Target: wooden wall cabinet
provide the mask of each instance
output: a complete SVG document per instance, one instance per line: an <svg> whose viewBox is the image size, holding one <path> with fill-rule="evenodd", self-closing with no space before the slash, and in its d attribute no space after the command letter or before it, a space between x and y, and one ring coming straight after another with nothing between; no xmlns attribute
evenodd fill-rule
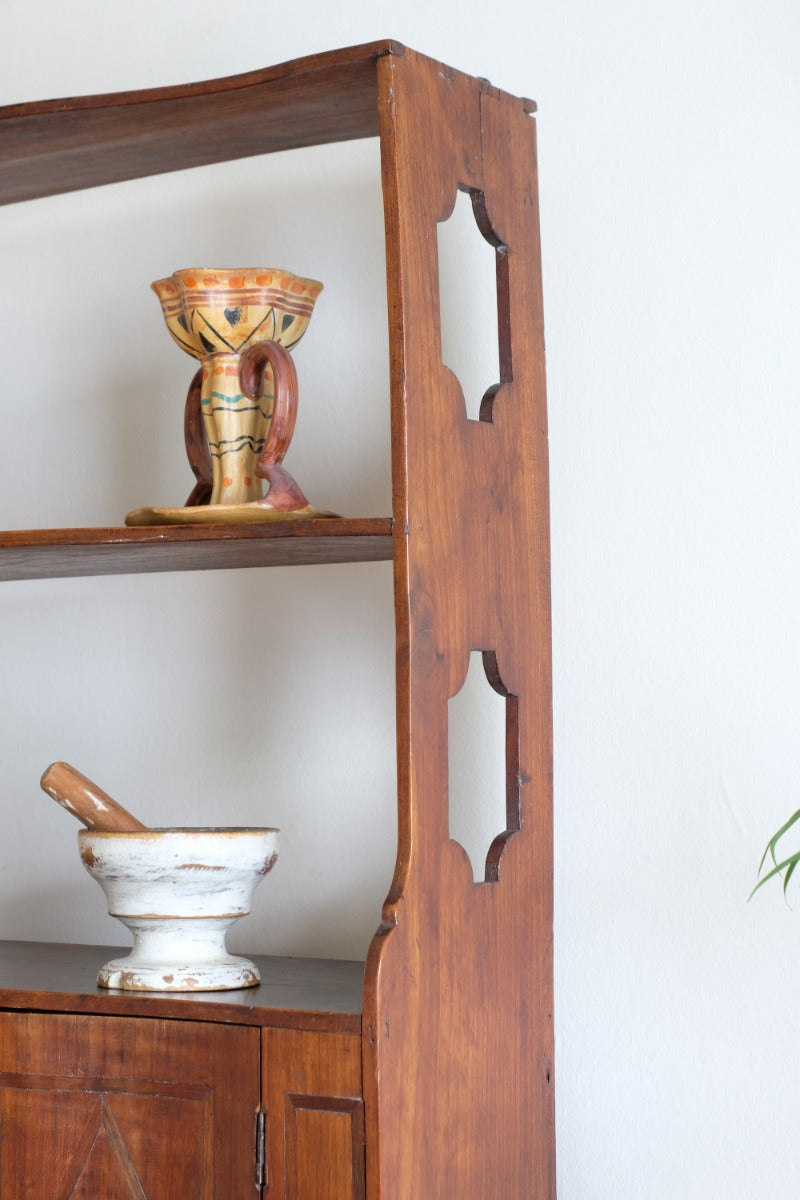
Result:
<svg viewBox="0 0 800 1200"><path fill-rule="evenodd" d="M23 1200L168 1200L250 1200L254 1196L292 1200L347 1200L365 1197L365 1123L362 1081L361 1001L364 964L321 960L259 959L264 980L259 988L230 993L159 996L104 992L92 986L99 966L108 958L108 948L6 942L0 950L0 1196Z"/></svg>
<svg viewBox="0 0 800 1200"><path fill-rule="evenodd" d="M105 949L5 943L0 949L0 1194L19 1200L291 1197L297 1200L440 1200L553 1200L555 1192L552 1012L552 773L547 442L534 105L389 41L315 56L235 78L141 92L21 105L0 110L0 200L7 203L233 158L361 137L380 137L386 235L391 384L393 514L251 527L62 529L0 533L0 579L390 559L394 562L399 834L395 875L365 964L268 959L258 991L183 997L100 992L92 983ZM436 226L450 214L459 189L470 194L480 230L495 250L499 347L498 382L484 397L478 420L469 420L459 382L441 361ZM476 883L467 854L448 834L448 702L462 687L472 651L481 651L488 681L505 700L506 821L487 853L485 879Z"/></svg>

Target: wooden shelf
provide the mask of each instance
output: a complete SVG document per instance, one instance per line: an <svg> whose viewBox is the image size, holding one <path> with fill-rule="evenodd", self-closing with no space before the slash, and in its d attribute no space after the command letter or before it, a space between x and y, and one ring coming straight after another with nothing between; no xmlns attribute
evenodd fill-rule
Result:
<svg viewBox="0 0 800 1200"><path fill-rule="evenodd" d="M395 41L383 41L299 59L295 62L223 79L179 86L0 107L0 203L10 203L127 179L287 149L379 135L377 61L389 54L404 55L404 48Z"/></svg>
<svg viewBox="0 0 800 1200"><path fill-rule="evenodd" d="M253 956L263 976L261 986L237 991L210 993L139 993L97 988L96 974L105 961L125 951L112 947L0 940L0 1009L57 1012L81 1012L105 1015L150 1016L157 1000L159 1017L360 1034L364 963L351 961Z"/></svg>
<svg viewBox="0 0 800 1200"><path fill-rule="evenodd" d="M534 105L390 41L315 56L245 75L191 85L0 108L0 204L286 149L378 135L384 203L391 409L393 518L292 522L273 525L54 530L0 533L0 579L394 559L397 725L397 866L365 966L263 959L264 984L256 991L188 996L99 992L93 980L108 952L101 948L0 946L0 1032L11 1102L26 1088L26 1121L5 1121L13 1149L0 1156L0 1192L16 1195L57 1147L75 1145L77 1179L88 1121L79 1096L99 1092L112 1117L122 1082L143 1137L166 1149L148 1196L251 1193L252 1165L236 1152L247 1177L233 1185L232 1130L225 1101L199 1117L190 1091L179 1114L195 1173L174 1177L172 1144L160 1137L164 1055L168 1053L173 1087L211 1086L246 1099L241 1141L253 1143L252 1113L264 1110L270 1194L367 1198L465 1196L473 1200L554 1200L552 742L547 431ZM442 361L436 232L460 189L470 192L480 232L495 248L500 385L486 399L478 421L468 419L457 380ZM463 848L450 837L448 715L473 651L481 648L487 683L505 699L505 814L494 814L496 833L479 883ZM81 1194L117 1167L107 1139ZM39 1189L66 1195L63 1178ZM359 821L342 797L345 819Z"/></svg>
<svg viewBox="0 0 800 1200"><path fill-rule="evenodd" d="M269 566L381 561L392 559L392 519L386 518L291 520L265 525L161 526L32 530L0 532L0 580Z"/></svg>

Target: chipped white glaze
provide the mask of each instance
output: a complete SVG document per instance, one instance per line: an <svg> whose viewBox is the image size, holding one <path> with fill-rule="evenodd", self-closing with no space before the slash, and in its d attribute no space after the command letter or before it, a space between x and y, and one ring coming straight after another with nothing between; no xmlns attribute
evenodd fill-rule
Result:
<svg viewBox="0 0 800 1200"><path fill-rule="evenodd" d="M97 979L101 986L130 990L185 991L224 990L252 986L260 982L258 970L248 959L228 954L225 945L226 930L249 909L254 890L277 858L278 830L272 829L157 829L140 832L102 832L83 830L78 835L81 858L87 870L98 880L106 895L109 913L123 922L133 933L134 944L130 954L105 964Z"/></svg>

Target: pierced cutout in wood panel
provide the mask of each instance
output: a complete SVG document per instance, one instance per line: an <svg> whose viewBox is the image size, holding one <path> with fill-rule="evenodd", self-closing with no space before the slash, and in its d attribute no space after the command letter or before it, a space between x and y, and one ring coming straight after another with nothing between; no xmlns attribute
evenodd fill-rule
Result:
<svg viewBox="0 0 800 1200"><path fill-rule="evenodd" d="M503 364L504 354L498 328L498 282L505 277L504 267L506 248L491 228L482 191L469 191L460 185L452 213L448 219L437 224L442 360L458 377L464 395L467 415L470 420L491 420L491 401L498 387L507 377Z"/></svg>
<svg viewBox="0 0 800 1200"><path fill-rule="evenodd" d="M517 698L506 691L498 672L494 652L472 651L464 684L458 693L448 701L449 836L463 847L471 861L475 882L497 881L502 850L509 836L519 828L519 771Z"/></svg>

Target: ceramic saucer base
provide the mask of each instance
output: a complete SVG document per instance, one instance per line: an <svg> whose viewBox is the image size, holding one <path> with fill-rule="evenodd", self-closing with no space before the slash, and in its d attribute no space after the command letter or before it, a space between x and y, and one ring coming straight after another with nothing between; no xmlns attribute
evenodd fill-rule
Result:
<svg viewBox="0 0 800 1200"><path fill-rule="evenodd" d="M334 518L336 514L314 509L311 505L301 509L288 511L269 508L258 501L238 504L213 504L182 507L145 507L132 510L125 517L126 526L203 524L240 524L249 523L256 524L280 522L288 520Z"/></svg>

